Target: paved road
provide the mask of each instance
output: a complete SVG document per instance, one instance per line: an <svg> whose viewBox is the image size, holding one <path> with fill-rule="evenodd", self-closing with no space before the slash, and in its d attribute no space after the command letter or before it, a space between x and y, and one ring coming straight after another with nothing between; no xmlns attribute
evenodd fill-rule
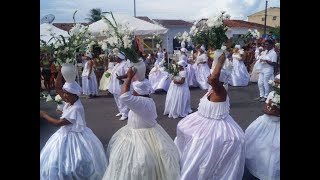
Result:
<svg viewBox="0 0 320 180"><path fill-rule="evenodd" d="M108 96L102 91L100 97L92 99L87 99L83 97L81 99L85 109L87 126L94 132L104 145L106 145L114 133L122 127L126 125L127 121L118 121L119 118L114 116L118 113L117 111L115 102L113 96ZM252 121L262 114L263 103L252 100L258 96L258 89L257 84L250 84L246 87L229 87L230 109L230 114L244 131L249 126ZM156 103L158 116L157 121L167 132L173 139L176 135L176 128L177 124L181 118L177 119L171 119L163 115L166 93L159 93L157 94L153 94L152 97ZM58 128L48 124L45 120L40 120L41 127L40 132L40 150L48 139ZM191 107L193 111L196 111L199 103L199 99L204 95L206 91L195 88L191 88ZM52 102L47 103L42 100L40 102L40 109L46 111L51 115L58 118L60 116L55 113L56 104ZM246 171L243 180L253 179Z"/></svg>

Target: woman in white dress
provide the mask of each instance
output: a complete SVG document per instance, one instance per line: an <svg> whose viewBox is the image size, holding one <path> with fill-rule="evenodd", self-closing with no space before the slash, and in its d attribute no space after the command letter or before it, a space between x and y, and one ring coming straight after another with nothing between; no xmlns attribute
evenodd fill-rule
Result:
<svg viewBox="0 0 320 180"><path fill-rule="evenodd" d="M208 58L205 52L205 48L206 47L202 46L200 48L200 53L196 60L196 62L193 66L195 73L195 77L197 82L199 86L202 90L206 90L209 88L209 84L207 82L207 78L210 74L210 69L207 64Z"/></svg>
<svg viewBox="0 0 320 180"><path fill-rule="evenodd" d="M245 65L243 61L242 54L245 52L241 49L240 51L240 45L236 45L235 47L235 51L232 56L233 60L233 69L231 75L231 77L229 83L232 86L247 86L249 82L250 78L250 76Z"/></svg>
<svg viewBox="0 0 320 180"><path fill-rule="evenodd" d="M120 97L120 101L130 108L128 124L120 129L114 134L109 142L107 149L107 157L109 157L109 164L103 178L105 180L178 180L180 176L179 155L177 148L171 138L161 126L156 121L157 116L155 103L149 96L152 90L152 88L147 78L142 81L135 81L132 83L133 89L133 96L129 91L132 78L135 74L130 67L127 74L127 78L122 88Z"/></svg>
<svg viewBox="0 0 320 180"><path fill-rule="evenodd" d="M98 96L98 86L96 77L95 73L93 69L93 62L91 53L87 52L86 55L88 59L85 63L82 74L82 88L83 94L90 96L89 97L89 98Z"/></svg>
<svg viewBox="0 0 320 180"><path fill-rule="evenodd" d="M166 71L164 66L167 61L168 63L168 58L166 54L167 53L165 53L162 60L159 62L158 63L159 57L159 56L149 74L148 77L149 80L153 89L153 92L159 90L161 90L168 91L171 81L171 80L169 77L169 73Z"/></svg>
<svg viewBox="0 0 320 180"><path fill-rule="evenodd" d="M280 103L278 104L275 103L277 97L275 96L275 90L269 93L265 106L263 110L264 114L251 123L245 131L246 145L246 166L250 173L254 176L262 180L280 180ZM280 76L278 82L280 85ZM274 81L277 82L277 79ZM278 98L280 98L279 94Z"/></svg>
<svg viewBox="0 0 320 180"><path fill-rule="evenodd" d="M255 60L256 60L253 67L250 77L250 82L256 82L257 84L259 76L259 74L260 70L261 72L261 64L260 59L262 56L263 51L263 47L259 47L257 51L259 52L255 52Z"/></svg>
<svg viewBox="0 0 320 180"><path fill-rule="evenodd" d="M99 90L107 91L108 90L111 78L111 76L112 70L115 65L115 62L111 62L111 56L110 56L107 61L108 61L106 68L107 69L103 74L100 81Z"/></svg>
<svg viewBox="0 0 320 180"><path fill-rule="evenodd" d="M201 99L199 104L198 111L189 115L180 121L177 126L177 136L174 141L178 148L180 154L181 180L205 180L209 179L226 180L239 180L243 177L245 161L245 144L244 133L240 126L237 124L229 114L229 99L222 82L226 75L220 71L226 58L224 52L219 58L219 60L213 72L208 78L208 83L212 86L213 90Z"/></svg>
<svg viewBox="0 0 320 180"><path fill-rule="evenodd" d="M99 180L102 178L108 164L103 146L99 139L96 136L86 125L85 119L84 108L79 98L81 91L81 87L75 82L67 82L62 86L62 76L60 70L56 82L56 91L66 103L63 109L62 115L59 120L49 116L45 111L40 111L40 117L46 119L48 122L60 127L48 140L40 153L40 179L43 180L72 179L86 179Z"/></svg>
<svg viewBox="0 0 320 180"><path fill-rule="evenodd" d="M184 117L188 115L188 114L192 112L190 102L190 91L188 85L187 73L185 69L187 65L186 61L180 60L178 63L180 72L178 76L173 78L166 96L164 115L169 115L169 118L173 118Z"/></svg>
<svg viewBox="0 0 320 180"><path fill-rule="evenodd" d="M184 61L187 63L186 72L187 70L187 81L186 81L188 85L189 86L193 87L197 87L198 86L195 76L195 71L192 64L188 63L188 59L187 54L186 55L187 49L185 48L181 48L181 55L179 59L179 61L183 60Z"/></svg>

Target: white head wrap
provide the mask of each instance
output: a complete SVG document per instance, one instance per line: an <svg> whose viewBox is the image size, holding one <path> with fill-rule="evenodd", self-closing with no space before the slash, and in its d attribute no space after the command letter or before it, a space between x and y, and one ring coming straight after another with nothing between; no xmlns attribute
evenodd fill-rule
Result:
<svg viewBox="0 0 320 180"><path fill-rule="evenodd" d="M263 47L261 46L257 49L259 49L263 50Z"/></svg>
<svg viewBox="0 0 320 180"><path fill-rule="evenodd" d="M279 73L276 77L275 75L275 79L279 79L280 81L280 75Z"/></svg>
<svg viewBox="0 0 320 180"><path fill-rule="evenodd" d="M132 85L134 90L135 91L140 95L148 95L152 93L152 87L148 79L144 79L143 81L133 81Z"/></svg>
<svg viewBox="0 0 320 180"><path fill-rule="evenodd" d="M205 52L206 51L204 46L203 44L200 48L201 50Z"/></svg>
<svg viewBox="0 0 320 180"><path fill-rule="evenodd" d="M178 63L178 65L183 66L181 67L186 67L187 65L187 64L184 60L180 60Z"/></svg>
<svg viewBox="0 0 320 180"><path fill-rule="evenodd" d="M235 45L235 48L240 49L241 49L241 46L239 45Z"/></svg>
<svg viewBox="0 0 320 180"><path fill-rule="evenodd" d="M81 96L82 90L82 89L76 81L72 81L74 82L65 82L64 86L63 84L63 89L68 92L79 96L80 94Z"/></svg>
<svg viewBox="0 0 320 180"><path fill-rule="evenodd" d="M93 57L91 53L87 51L85 55L86 56L92 59Z"/></svg>
<svg viewBox="0 0 320 180"><path fill-rule="evenodd" d="M125 59L125 57L123 53L122 52L118 52L120 53L117 53L117 57L123 60Z"/></svg>
<svg viewBox="0 0 320 180"><path fill-rule="evenodd" d="M180 51L183 52L187 52L187 49L185 48L181 48Z"/></svg>

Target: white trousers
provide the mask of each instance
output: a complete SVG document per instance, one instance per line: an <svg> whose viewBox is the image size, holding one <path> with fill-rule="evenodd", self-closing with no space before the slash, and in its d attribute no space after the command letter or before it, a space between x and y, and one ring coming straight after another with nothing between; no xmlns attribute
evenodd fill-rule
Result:
<svg viewBox="0 0 320 180"><path fill-rule="evenodd" d="M119 111L122 115L124 117L128 117L129 108L122 103L121 103L119 99L119 95L115 94L113 94L115 101L117 105Z"/></svg>
<svg viewBox="0 0 320 180"><path fill-rule="evenodd" d="M268 83L269 80L273 80L274 79L274 75L272 71L268 71L266 72L261 72L259 73L258 84L260 97L262 97L267 98L270 91L270 85Z"/></svg>

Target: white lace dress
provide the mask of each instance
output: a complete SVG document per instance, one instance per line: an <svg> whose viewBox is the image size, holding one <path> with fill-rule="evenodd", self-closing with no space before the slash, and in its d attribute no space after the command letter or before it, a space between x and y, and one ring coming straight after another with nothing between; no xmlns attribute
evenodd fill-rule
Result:
<svg viewBox="0 0 320 180"><path fill-rule="evenodd" d="M207 99L207 94L200 101L198 111L189 115L180 121L177 126L177 136L174 141L178 148L180 154L181 180L205 180L209 179L224 180L239 180L243 177L245 161L245 142L243 130L238 125L229 114L229 100L228 96L225 102L212 102Z"/></svg>
<svg viewBox="0 0 320 180"><path fill-rule="evenodd" d="M109 164L103 178L105 180L178 180L180 176L179 155L177 148L171 138L161 126L156 121L157 116L156 111L156 107L154 101L150 98L139 96L132 96L129 91L120 96L120 101L131 109L130 110L128 116L128 124L120 129L114 134L109 142L107 149L107 157L109 157Z"/></svg>
<svg viewBox="0 0 320 180"><path fill-rule="evenodd" d="M169 115L169 118L173 118L184 117L188 115L188 114L192 112L190 103L190 91L188 86L188 82L187 73L185 70L179 72L179 76L174 78L180 79L179 80L183 77L185 78L185 82L182 84L176 84L172 81L166 96L165 106L164 115Z"/></svg>
<svg viewBox="0 0 320 180"><path fill-rule="evenodd" d="M159 90L161 90L168 91L171 81L171 80L167 71L165 71L165 67L163 67L163 60L159 62L157 60L154 65L154 66L150 71L148 77L150 83L154 91Z"/></svg>
<svg viewBox="0 0 320 180"><path fill-rule="evenodd" d="M103 146L99 139L96 136L86 125L83 107L80 100L77 100L71 107L67 102L63 109L63 113L60 119L66 119L71 122L71 124L63 126L54 133L46 143L40 153L40 179L43 180L72 179L86 179L99 180L102 178L108 164Z"/></svg>

